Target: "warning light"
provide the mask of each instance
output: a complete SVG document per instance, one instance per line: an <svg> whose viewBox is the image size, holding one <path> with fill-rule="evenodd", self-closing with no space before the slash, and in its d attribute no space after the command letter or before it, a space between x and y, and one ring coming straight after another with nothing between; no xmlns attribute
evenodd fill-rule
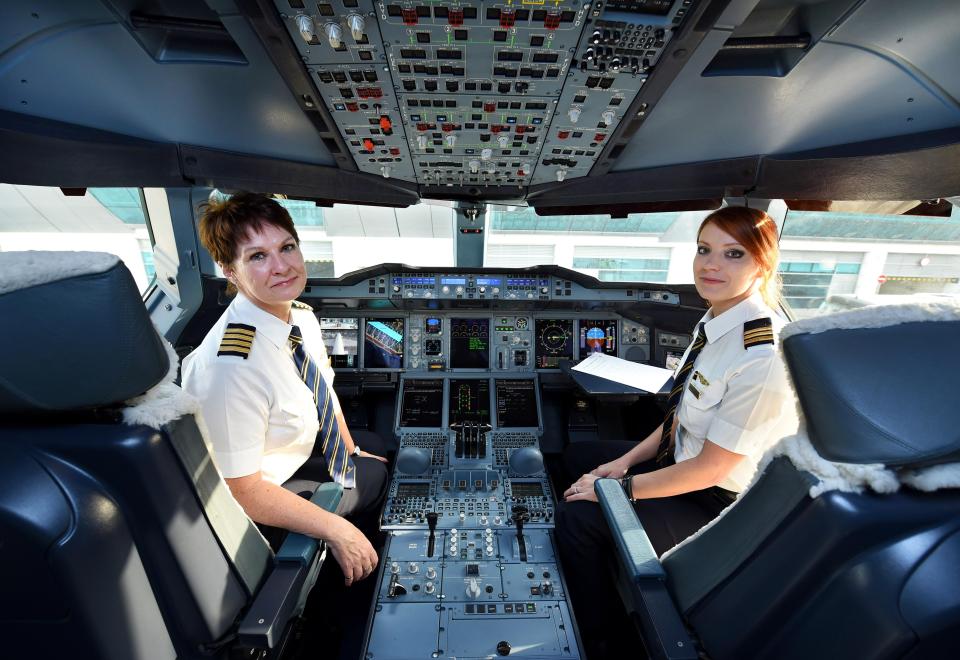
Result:
<svg viewBox="0 0 960 660"><path fill-rule="evenodd" d="M554 30L558 28L560 24L561 16L560 12L556 11L549 11L544 18L544 22L545 28L550 30Z"/></svg>
<svg viewBox="0 0 960 660"><path fill-rule="evenodd" d="M373 151L375 147L374 142L371 138L365 138L362 142L365 151Z"/></svg>
<svg viewBox="0 0 960 660"><path fill-rule="evenodd" d="M383 134L388 136L393 134L392 127L392 122L388 116L382 115L379 121L380 128Z"/></svg>

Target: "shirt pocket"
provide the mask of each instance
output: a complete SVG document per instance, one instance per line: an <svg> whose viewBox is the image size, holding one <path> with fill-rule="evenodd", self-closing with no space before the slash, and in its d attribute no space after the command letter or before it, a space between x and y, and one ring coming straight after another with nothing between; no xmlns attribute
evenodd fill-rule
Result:
<svg viewBox="0 0 960 660"><path fill-rule="evenodd" d="M686 431L700 438L705 437L713 418L718 410L723 394L723 384L719 377L712 380L708 378L698 379L691 377L685 385L679 413L679 418ZM703 381L710 383L705 385Z"/></svg>

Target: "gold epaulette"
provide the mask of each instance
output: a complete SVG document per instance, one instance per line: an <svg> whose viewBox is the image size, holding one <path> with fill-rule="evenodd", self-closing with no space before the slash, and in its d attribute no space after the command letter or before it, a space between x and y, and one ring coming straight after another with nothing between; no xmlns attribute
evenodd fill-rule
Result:
<svg viewBox="0 0 960 660"><path fill-rule="evenodd" d="M744 348L748 349L755 346L767 344L774 345L774 337L771 318L767 317L744 322L743 331Z"/></svg>
<svg viewBox="0 0 960 660"><path fill-rule="evenodd" d="M312 307L300 301L294 300L292 304L293 308L309 311L313 311Z"/></svg>
<svg viewBox="0 0 960 660"><path fill-rule="evenodd" d="M254 326L238 323L229 323L226 328L218 350L217 356L234 356L247 359L251 349L256 330Z"/></svg>

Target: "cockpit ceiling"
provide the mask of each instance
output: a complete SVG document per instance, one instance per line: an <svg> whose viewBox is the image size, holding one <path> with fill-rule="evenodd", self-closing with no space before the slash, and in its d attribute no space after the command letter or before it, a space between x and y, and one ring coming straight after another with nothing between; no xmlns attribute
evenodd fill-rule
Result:
<svg viewBox="0 0 960 660"><path fill-rule="evenodd" d="M960 74L953 63L960 59L960 14L953 0L794 0L640 0L629 2L539 4L466 0L426 2L256 0L63 2L4 3L0 11L0 180L12 183L70 186L122 185L169 186L200 184L261 190L333 201L409 205L422 198L525 203L545 209L745 196L807 199L924 199L960 195Z"/></svg>

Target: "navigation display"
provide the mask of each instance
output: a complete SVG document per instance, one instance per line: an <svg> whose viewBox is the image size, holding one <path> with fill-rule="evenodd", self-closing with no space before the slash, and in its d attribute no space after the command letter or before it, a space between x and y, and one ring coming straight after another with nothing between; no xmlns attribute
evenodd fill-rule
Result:
<svg viewBox="0 0 960 660"><path fill-rule="evenodd" d="M580 358L586 357L591 353L603 353L609 355L616 355L617 345L617 321L613 319L603 320L579 320L579 334Z"/></svg>
<svg viewBox="0 0 960 660"><path fill-rule="evenodd" d="M402 318L367 319L364 335L364 369L383 368L398 369L402 367L403 359L403 342L404 322Z"/></svg>
<svg viewBox="0 0 960 660"><path fill-rule="evenodd" d="M489 364L489 330L490 324L489 319L469 319L455 318L450 320L451 334L450 367L455 369L462 368L487 368Z"/></svg>
<svg viewBox="0 0 960 660"><path fill-rule="evenodd" d="M488 379L452 379L450 383L449 406L449 423L474 422L485 424L490 424L490 396Z"/></svg>
<svg viewBox="0 0 960 660"><path fill-rule="evenodd" d="M403 382L399 427L421 427L438 428L442 426L443 401L443 381L439 379L408 379Z"/></svg>
<svg viewBox="0 0 960 660"><path fill-rule="evenodd" d="M357 367L359 320L355 318L321 318L320 322L324 344L328 355L331 361L331 366L335 368L353 368Z"/></svg>
<svg viewBox="0 0 960 660"><path fill-rule="evenodd" d="M559 361L565 359L573 359L573 319L559 319L555 320L537 319L535 323L535 330L536 342L535 351L536 369L558 369Z"/></svg>
<svg viewBox="0 0 960 660"><path fill-rule="evenodd" d="M496 399L497 423L499 428L518 427L538 427L538 420L535 383L533 379L499 379L495 380L496 388Z"/></svg>

